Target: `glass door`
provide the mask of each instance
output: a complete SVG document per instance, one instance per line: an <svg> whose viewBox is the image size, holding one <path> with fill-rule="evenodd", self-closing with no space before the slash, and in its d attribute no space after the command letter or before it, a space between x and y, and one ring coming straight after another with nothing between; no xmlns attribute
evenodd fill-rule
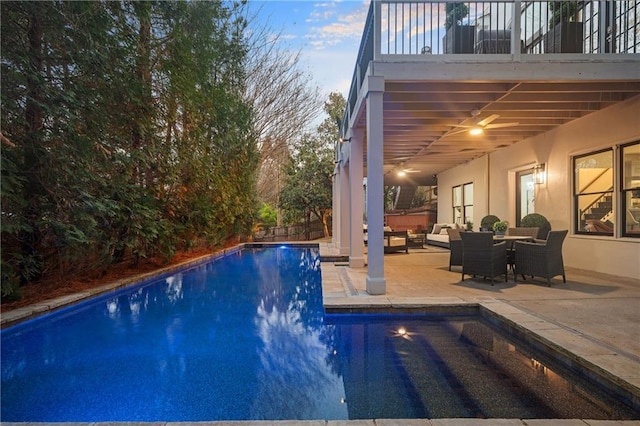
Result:
<svg viewBox="0 0 640 426"><path fill-rule="evenodd" d="M533 169L516 172L516 226L520 226L521 219L528 214L535 212L535 194L534 173Z"/></svg>

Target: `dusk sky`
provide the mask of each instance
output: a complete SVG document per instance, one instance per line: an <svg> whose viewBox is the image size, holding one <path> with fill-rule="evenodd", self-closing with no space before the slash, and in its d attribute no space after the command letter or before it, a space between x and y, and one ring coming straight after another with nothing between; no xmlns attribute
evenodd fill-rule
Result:
<svg viewBox="0 0 640 426"><path fill-rule="evenodd" d="M251 8L259 11L259 19L266 20L271 28L282 33L281 39L293 50L301 50L302 54L301 68L312 75L315 83L326 97L331 91L338 91L347 97L370 0L319 1L303 0L284 0L272 1L249 0L249 4Z"/></svg>

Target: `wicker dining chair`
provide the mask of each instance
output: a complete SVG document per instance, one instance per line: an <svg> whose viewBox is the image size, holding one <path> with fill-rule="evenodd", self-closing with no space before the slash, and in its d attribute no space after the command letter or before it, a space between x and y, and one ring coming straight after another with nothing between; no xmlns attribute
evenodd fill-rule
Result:
<svg viewBox="0 0 640 426"><path fill-rule="evenodd" d="M559 231L550 231L546 241L540 242L529 242L515 241L514 246L515 250L514 281L517 281L517 275L522 275L523 280L527 274L532 277L537 276L546 278L549 287L551 284L551 278L561 275L565 284L566 278L563 261L562 250L562 246L568 230L561 230Z"/></svg>
<svg viewBox="0 0 640 426"><path fill-rule="evenodd" d="M531 241L538 242L543 242L543 240L536 241L539 231L540 227L511 227L506 230L506 235L511 236L526 236L531 237ZM508 264L512 269L515 262L514 241L507 245L507 254Z"/></svg>
<svg viewBox="0 0 640 426"><path fill-rule="evenodd" d="M491 279L491 284L494 285L494 278L501 275L505 275L505 283L508 279L506 248L506 242L504 241L494 244L493 236L493 232L460 232L463 246L462 275L462 281L465 275L480 276Z"/></svg>
<svg viewBox="0 0 640 426"><path fill-rule="evenodd" d="M507 229L506 235L515 236L529 236L533 239L537 238L539 227L512 227Z"/></svg>
<svg viewBox="0 0 640 426"><path fill-rule="evenodd" d="M460 236L460 229L448 228L447 231L449 238L450 259L449 264L449 272L452 266L462 266L462 255L463 253L462 240Z"/></svg>

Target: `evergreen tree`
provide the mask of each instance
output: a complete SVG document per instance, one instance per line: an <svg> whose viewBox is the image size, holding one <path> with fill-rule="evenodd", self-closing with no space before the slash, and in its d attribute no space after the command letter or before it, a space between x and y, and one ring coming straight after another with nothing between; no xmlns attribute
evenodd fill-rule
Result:
<svg viewBox="0 0 640 426"><path fill-rule="evenodd" d="M214 246L251 231L256 209L255 183L258 160L256 141L251 130L253 107L245 101L246 24L242 16L242 3L137 1L111 2L23 2L0 2L1 22L2 73L0 126L2 145L2 296L16 296L21 284L56 274L67 276L76 273L99 272L113 263L126 259L135 262L148 256L170 257L175 251L205 242Z"/></svg>
<svg viewBox="0 0 640 426"><path fill-rule="evenodd" d="M329 220L332 209L332 176L334 165L334 149L339 137L338 118L341 118L346 104L344 97L338 93L331 93L328 100L324 105L324 110L328 117L319 125L315 136L305 134L295 146L289 166L285 169L286 177L285 184L280 195L280 206L285 209L290 223L304 221L306 230L305 235L308 240L310 233L310 224L312 217L322 220L325 238L329 236Z"/></svg>

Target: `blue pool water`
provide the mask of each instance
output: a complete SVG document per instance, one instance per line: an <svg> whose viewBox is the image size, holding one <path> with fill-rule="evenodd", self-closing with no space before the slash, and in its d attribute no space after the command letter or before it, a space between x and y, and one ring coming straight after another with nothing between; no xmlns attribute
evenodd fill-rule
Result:
<svg viewBox="0 0 640 426"><path fill-rule="evenodd" d="M491 417L524 418L637 418L637 414L601 394L598 399L559 377L557 373L519 349L476 318L467 316L426 318L422 316L325 315L322 306L320 260L317 248L247 249L188 270L163 277L120 292L101 297L1 331L2 421L164 421L395 418Z"/></svg>

